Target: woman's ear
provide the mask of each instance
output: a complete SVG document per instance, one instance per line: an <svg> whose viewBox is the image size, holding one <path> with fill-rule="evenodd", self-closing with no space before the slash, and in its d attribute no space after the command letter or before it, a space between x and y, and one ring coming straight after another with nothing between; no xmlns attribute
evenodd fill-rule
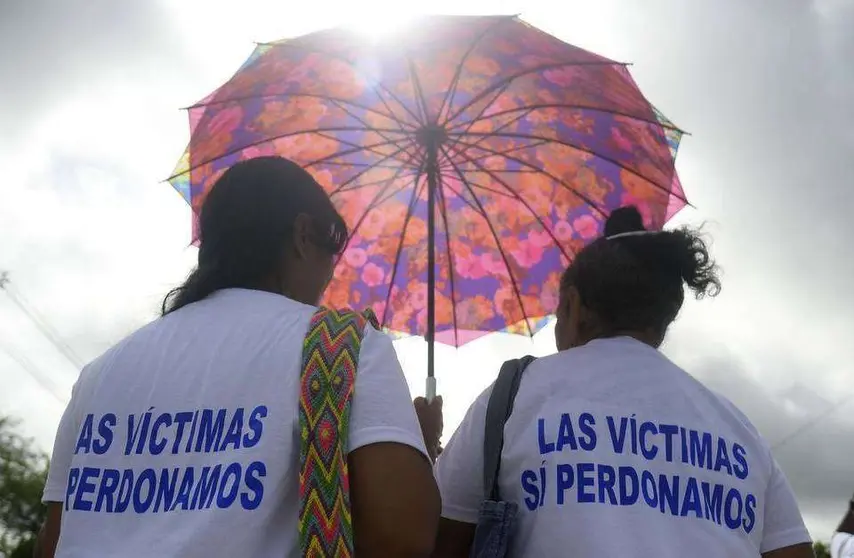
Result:
<svg viewBox="0 0 854 558"><path fill-rule="evenodd" d="M293 233L293 244L294 256L300 260L304 260L308 258L313 237L312 222L311 218L303 213L299 213L294 220L292 235Z"/></svg>
<svg viewBox="0 0 854 558"><path fill-rule="evenodd" d="M572 284L567 290L564 303L566 307L565 311L569 319L567 321L566 335L570 347L575 347L581 345L581 331L585 320L583 315L586 311L582 302L580 294L577 288Z"/></svg>
<svg viewBox="0 0 854 558"><path fill-rule="evenodd" d="M558 306L556 310L557 322L555 330L555 339L558 351L570 349L578 345L580 327L581 323L579 315L583 308L580 295L576 287L571 285L562 289Z"/></svg>

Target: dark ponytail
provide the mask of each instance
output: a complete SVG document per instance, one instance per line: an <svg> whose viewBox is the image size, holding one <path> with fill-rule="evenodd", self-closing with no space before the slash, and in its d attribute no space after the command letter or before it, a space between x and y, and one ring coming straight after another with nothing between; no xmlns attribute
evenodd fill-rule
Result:
<svg viewBox="0 0 854 558"><path fill-rule="evenodd" d="M161 312L165 315L204 299L218 290L230 288L259 288L265 279L280 273L296 216L302 213L312 217L318 242L334 253L342 250L347 238L346 225L321 187L308 172L295 163L281 157L260 157L235 164L224 173L211 189L204 202L199 217L199 245L198 264L182 285L169 292L163 300Z"/></svg>
<svg viewBox="0 0 854 558"><path fill-rule="evenodd" d="M205 271L200 267L196 267L189 275L183 284L171 290L164 298L161 308L161 314L164 316L185 306L194 302L200 301L221 288L218 286L217 275L211 271Z"/></svg>
<svg viewBox="0 0 854 558"><path fill-rule="evenodd" d="M575 286L585 306L602 319L603 326L613 331L640 331L652 328L662 334L677 315L684 301L684 287L691 289L697 299L717 295L721 288L716 266L699 231L685 227L674 230L655 232L645 230L642 217L637 208L629 206L615 210L605 223L604 236L583 249L565 272L562 281L562 288Z"/></svg>

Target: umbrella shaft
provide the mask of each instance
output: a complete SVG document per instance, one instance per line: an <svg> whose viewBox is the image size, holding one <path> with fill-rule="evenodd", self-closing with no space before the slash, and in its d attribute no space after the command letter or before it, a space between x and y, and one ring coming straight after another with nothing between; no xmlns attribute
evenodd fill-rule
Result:
<svg viewBox="0 0 854 558"><path fill-rule="evenodd" d="M438 185L438 143L430 142L427 146L427 167L428 207L427 230L428 243L427 256L427 339L427 370L428 378L434 378L435 307L435 226L436 196Z"/></svg>

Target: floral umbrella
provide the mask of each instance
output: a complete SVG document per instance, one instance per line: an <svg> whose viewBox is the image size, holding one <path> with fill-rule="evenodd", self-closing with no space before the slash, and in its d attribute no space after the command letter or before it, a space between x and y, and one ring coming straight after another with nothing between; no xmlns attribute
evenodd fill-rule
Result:
<svg viewBox="0 0 854 558"><path fill-rule="evenodd" d="M353 233L326 294L325 304L337 307L372 307L387 331L424 336L428 339L428 392L432 384L434 340L458 346L488 332L503 331L533 335L555 308L561 272L579 248L600 234L605 219L614 207L637 204L651 228L659 228L687 203L673 166L682 133L648 103L624 65L565 43L511 16L430 16L385 41L370 42L348 29L333 29L258 46L232 79L190 109L191 141L170 181L197 213L208 190L223 171L236 162L261 155L283 155L307 167L325 187Z"/></svg>

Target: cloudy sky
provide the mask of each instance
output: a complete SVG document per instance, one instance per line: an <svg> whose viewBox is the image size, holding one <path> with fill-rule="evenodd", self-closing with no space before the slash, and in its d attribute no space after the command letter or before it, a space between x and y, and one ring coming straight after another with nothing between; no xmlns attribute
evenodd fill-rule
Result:
<svg viewBox="0 0 854 558"><path fill-rule="evenodd" d="M684 210L677 222L706 223L725 274L724 292L717 300L687 305L665 349L675 361L741 406L771 442L796 491L813 534L826 540L854 490L854 403L846 407L854 392L854 304L849 287L854 268L851 248L854 162L854 0L602 0L549 7L547 1L433 0L431 10L448 13L516 13L567 41L622 61L633 62L632 72L649 98L691 136L684 139L678 165L687 194L697 209ZM251 51L253 42L291 36L347 21L366 29L382 29L390 12L382 0L354 2L319 1L302 10L282 1L114 0L0 0L0 271L9 270L14 294L37 311L67 346L65 357L6 295L0 293L0 412L22 418L22 428L47 450L77 371L70 361L89 360L153 316L162 295L185 275L194 261L188 207L164 182L187 141L186 115L177 109L197 101L229 76ZM457 350L441 348L437 353L440 390L445 394L448 430L457 424L471 399L491 381L501 361L524 353L547 354L553 347L550 327L533 340L492 335ZM403 340L397 346L414 393L423 390L424 346L421 340Z"/></svg>

